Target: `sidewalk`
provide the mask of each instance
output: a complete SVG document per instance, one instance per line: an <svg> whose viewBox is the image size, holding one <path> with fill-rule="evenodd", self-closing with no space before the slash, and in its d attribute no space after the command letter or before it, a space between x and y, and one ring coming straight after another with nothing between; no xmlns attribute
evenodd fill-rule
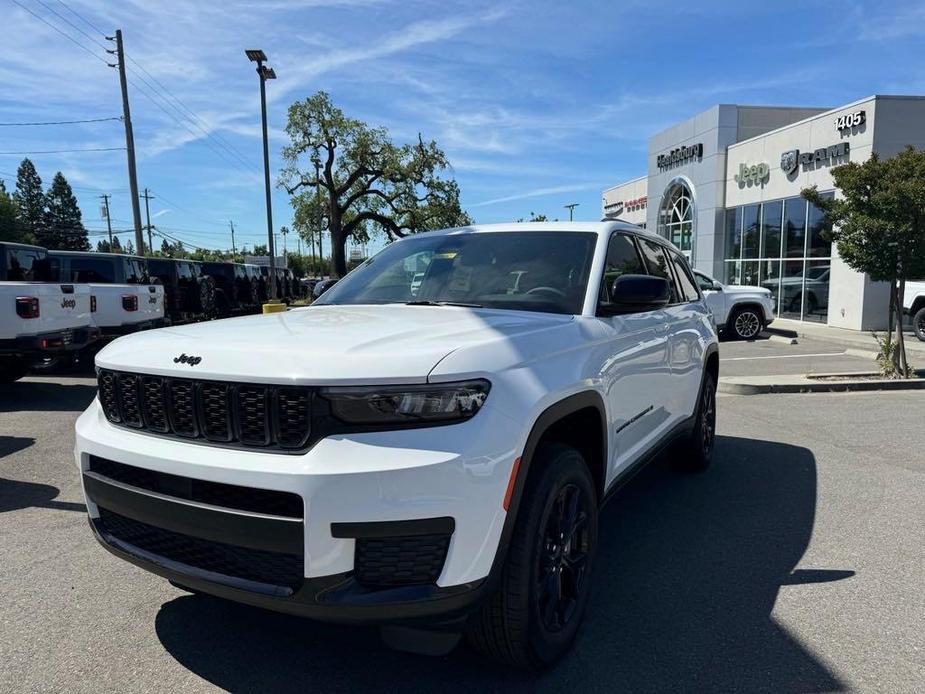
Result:
<svg viewBox="0 0 925 694"><path fill-rule="evenodd" d="M870 332L856 331L819 324L808 323L784 319L776 319L771 325L766 328L766 332L799 339L826 343L840 347L874 353L879 351L877 343ZM904 332L907 356L914 366L920 367L925 365L925 343L918 340L911 331Z"/></svg>

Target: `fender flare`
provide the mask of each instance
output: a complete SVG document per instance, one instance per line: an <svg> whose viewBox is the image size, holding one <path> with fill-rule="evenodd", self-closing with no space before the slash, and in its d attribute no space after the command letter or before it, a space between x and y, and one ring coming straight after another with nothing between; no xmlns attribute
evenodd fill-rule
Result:
<svg viewBox="0 0 925 694"><path fill-rule="evenodd" d="M512 474L516 475L507 514L489 575L488 583L493 584L500 578L519 513L524 491L536 450L543 436L553 424L572 413L591 407L598 410L601 420L601 433L605 468L609 445L606 411L602 396L595 390L587 390L565 397L545 409L535 420L522 451L519 465L515 464L515 470ZM603 488L599 490L603 498Z"/></svg>

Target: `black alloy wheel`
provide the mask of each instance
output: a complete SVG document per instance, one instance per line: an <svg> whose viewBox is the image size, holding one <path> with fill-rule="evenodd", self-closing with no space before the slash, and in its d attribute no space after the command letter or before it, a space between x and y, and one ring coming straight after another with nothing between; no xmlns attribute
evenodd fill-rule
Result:
<svg viewBox="0 0 925 694"><path fill-rule="evenodd" d="M712 387L704 387L701 396L701 401L699 407L699 420L698 425L700 436L700 443L702 454L705 459L711 458L715 441L716 409L715 389Z"/></svg>
<svg viewBox="0 0 925 694"><path fill-rule="evenodd" d="M560 489L547 516L537 553L536 580L535 584L537 608L544 628L551 632L561 631L575 615L588 581L587 576L591 543L588 502L580 488L573 483Z"/></svg>

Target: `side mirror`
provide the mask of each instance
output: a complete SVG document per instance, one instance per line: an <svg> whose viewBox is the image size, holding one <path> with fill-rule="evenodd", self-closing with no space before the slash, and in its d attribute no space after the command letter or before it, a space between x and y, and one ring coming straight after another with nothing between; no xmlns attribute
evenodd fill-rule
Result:
<svg viewBox="0 0 925 694"><path fill-rule="evenodd" d="M656 310L668 304L670 300L670 285L668 279L646 275L632 275L628 274L616 278L611 286L611 302L600 303L598 314L603 315L615 315Z"/></svg>
<svg viewBox="0 0 925 694"><path fill-rule="evenodd" d="M712 290L717 291L723 291L723 285L718 281L713 279Z"/></svg>

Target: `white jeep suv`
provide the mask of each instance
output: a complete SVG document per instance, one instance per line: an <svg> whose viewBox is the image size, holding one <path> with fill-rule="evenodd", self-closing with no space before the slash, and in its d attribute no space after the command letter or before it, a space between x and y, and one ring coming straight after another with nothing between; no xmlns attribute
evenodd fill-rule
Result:
<svg viewBox="0 0 925 694"><path fill-rule="evenodd" d="M353 271L309 308L145 332L117 340L97 355L99 396L76 423L76 458L95 536L112 553L195 592L333 622L378 623L389 641L410 650L449 650L465 631L483 651L510 663L538 667L556 660L572 643L588 601L598 535L598 508L619 483L673 441L677 464L695 471L707 467L713 450L718 353L713 320L683 256L665 240L623 222L476 226L421 234L393 243Z"/></svg>
<svg viewBox="0 0 925 694"><path fill-rule="evenodd" d="M713 315L717 329L725 336L745 340L753 339L774 320L774 299L769 289L756 286L734 285L725 285L699 271L694 271L694 276Z"/></svg>

